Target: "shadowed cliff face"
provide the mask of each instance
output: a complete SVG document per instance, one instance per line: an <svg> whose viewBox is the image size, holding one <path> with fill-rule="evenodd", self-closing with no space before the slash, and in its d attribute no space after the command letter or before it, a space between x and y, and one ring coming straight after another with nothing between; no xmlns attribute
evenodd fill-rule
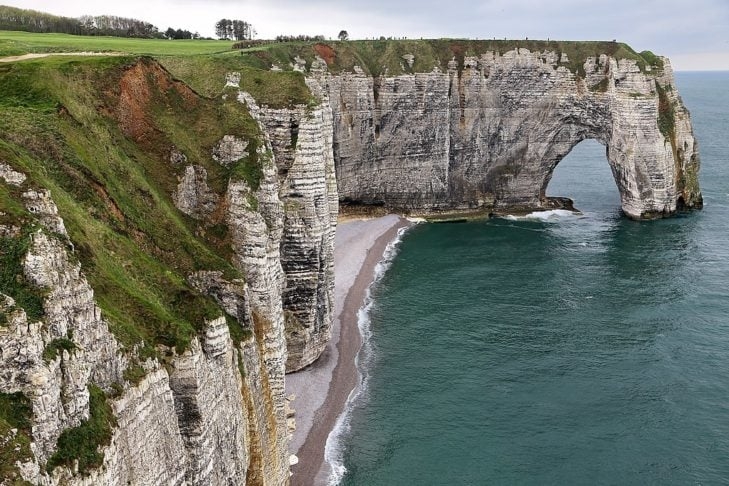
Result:
<svg viewBox="0 0 729 486"><path fill-rule="evenodd" d="M462 66L454 59L445 73L436 67L433 72L373 77L358 71L328 76L329 94L334 115L334 153L341 201L366 204L382 204L393 209L415 211L475 209L485 210L525 210L549 208L544 192L558 163L580 140L595 139L606 147L606 156L621 195L622 207L627 216L638 219L661 217L686 208L701 208L702 200L697 180L699 159L689 115L676 91L669 60L657 58L653 66L640 66L635 59L616 59L607 55L586 58L578 75L570 70L568 56L549 51L539 52L517 49L500 54L494 52L464 58Z"/></svg>

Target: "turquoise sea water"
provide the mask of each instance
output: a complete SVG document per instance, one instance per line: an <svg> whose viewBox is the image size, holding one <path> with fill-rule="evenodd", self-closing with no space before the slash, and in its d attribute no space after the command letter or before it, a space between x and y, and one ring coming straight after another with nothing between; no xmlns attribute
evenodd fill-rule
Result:
<svg viewBox="0 0 729 486"><path fill-rule="evenodd" d="M330 456L347 468L341 485L579 484L729 484L729 73L678 73L677 84L686 105L691 110L702 159L701 183L706 205L704 211L663 221L636 223L620 216L618 195L601 145L583 141L558 167L548 193L572 197L584 217L563 216L545 221L496 220L464 224L419 225L405 235L396 258L373 292L374 303L369 315L369 340L359 360L366 384L354 403L339 442Z"/></svg>

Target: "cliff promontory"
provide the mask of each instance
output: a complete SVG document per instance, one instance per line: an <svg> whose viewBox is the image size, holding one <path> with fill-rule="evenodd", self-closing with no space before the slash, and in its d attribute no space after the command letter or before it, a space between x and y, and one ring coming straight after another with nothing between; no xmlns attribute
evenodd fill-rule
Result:
<svg viewBox="0 0 729 486"><path fill-rule="evenodd" d="M702 206L697 180L698 154L688 112L679 98L669 60L647 53L635 54L626 46L612 42L597 43L501 42L451 42L449 53L433 55L439 44L418 42L401 45L400 66L387 66L388 55L382 54L378 62L346 71L325 75L334 114L334 150L341 199L357 203L380 204L400 210L421 211L475 209L488 211L550 208L545 191L556 165L580 141L593 138L606 147L606 156L619 190L625 215L639 219L672 214L679 209Z"/></svg>
<svg viewBox="0 0 729 486"><path fill-rule="evenodd" d="M2 478L8 481L25 480L35 484L286 484L289 476L288 427L284 381L287 358L287 337L311 324L325 342L331 318L332 257L337 201L331 145L320 139L332 117L309 92L302 76L279 75L298 87L300 95L275 107L296 114L302 136L279 166L264 126L265 114L232 76L217 76L217 96L207 98L179 81L153 59L115 58L9 64L3 69L0 139L0 376L0 409ZM302 359L315 360L319 340L302 338Z"/></svg>
<svg viewBox="0 0 729 486"><path fill-rule="evenodd" d="M554 205L546 197L546 190L556 165L579 142L592 138L604 145L626 215L638 219L656 218L703 205L697 178L699 165L698 152L688 113L677 92L669 60L646 52L637 54L624 44L612 42L470 41L441 40L389 42L377 41L314 45L315 55L299 52L298 66L326 86L334 115L334 157L341 201L350 204L382 205L398 211L431 212L462 210L500 211L546 209ZM276 65L276 58L265 60Z"/></svg>

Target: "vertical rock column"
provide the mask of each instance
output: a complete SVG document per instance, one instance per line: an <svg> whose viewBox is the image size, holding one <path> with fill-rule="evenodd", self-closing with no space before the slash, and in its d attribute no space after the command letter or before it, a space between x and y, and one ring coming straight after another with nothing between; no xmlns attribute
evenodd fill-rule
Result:
<svg viewBox="0 0 729 486"><path fill-rule="evenodd" d="M301 106L288 109L261 108L261 119L272 144L280 182L280 197L284 206L284 227L281 245L281 261L286 281L283 296L283 302L288 358L286 367L288 372L299 370L315 361L321 354L330 338L332 317L334 277L333 272L333 255L338 203L332 146L332 115L325 91L313 80L308 80L309 88L320 97L320 103L314 107Z"/></svg>

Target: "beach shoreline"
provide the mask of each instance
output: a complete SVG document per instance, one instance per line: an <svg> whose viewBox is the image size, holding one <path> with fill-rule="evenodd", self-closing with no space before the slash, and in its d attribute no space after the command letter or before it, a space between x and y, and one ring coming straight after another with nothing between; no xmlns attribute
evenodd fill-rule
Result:
<svg viewBox="0 0 729 486"><path fill-rule="evenodd" d="M295 413L297 428L293 435L290 446L290 452L298 457L298 464L292 466L291 485L326 485L330 471L325 459L325 445L330 434L335 427L351 393L359 383L360 377L356 365L356 358L362 344L357 315L365 300L368 288L374 280L376 266L382 259L388 244L396 239L400 229L412 223L394 214L373 219L356 219L348 218L338 224L335 252L335 302L331 341L319 360L303 370L286 376L286 395L297 395L292 403Z"/></svg>

